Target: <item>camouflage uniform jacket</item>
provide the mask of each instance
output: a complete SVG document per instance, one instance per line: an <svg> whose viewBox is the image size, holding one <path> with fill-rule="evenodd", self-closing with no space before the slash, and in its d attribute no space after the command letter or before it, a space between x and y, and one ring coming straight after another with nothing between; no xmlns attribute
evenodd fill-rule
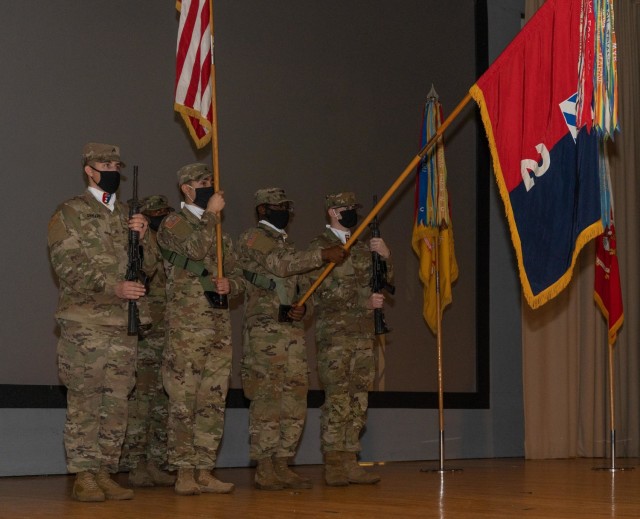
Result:
<svg viewBox="0 0 640 519"><path fill-rule="evenodd" d="M337 334L372 338L374 334L374 325L373 310L366 309L366 303L371 293L370 283L372 272L372 264L371 253L366 245L357 240L351 247L348 258L340 265L334 267L327 277L314 293L314 301L317 320L316 333L320 340L330 340L331 336ZM341 244L340 240L328 227L322 234L318 236L311 242L311 246L324 248ZM387 260L388 278L392 277L392 266Z"/></svg>
<svg viewBox="0 0 640 519"><path fill-rule="evenodd" d="M180 212L172 213L163 220L157 235L158 243L160 247L186 257L193 261L202 262L212 277L217 275L216 224L219 220L213 213L205 212L200 219L184 207ZM197 275L165 260L164 264L167 275L167 308L166 315L169 326L185 326L185 315L191 328L208 328L212 326L214 312L221 312L212 308L204 296L204 290ZM236 296L244 292L244 283L241 272L238 268L231 240L228 235L223 234L223 275L230 280L230 297Z"/></svg>
<svg viewBox="0 0 640 519"><path fill-rule="evenodd" d="M245 320L258 315L265 315L277 319L280 304L290 304L295 303L298 296L298 284L308 284L308 280L298 275L310 271L321 266L323 262L320 249L305 251L299 251L290 243L286 242L284 236L268 226L259 223L256 228L252 228L244 232L238 240L238 250L239 262L242 269L265 277L275 281L277 288L272 291L247 282L247 292L245 298ZM301 322L291 324L302 326Z"/></svg>
<svg viewBox="0 0 640 519"><path fill-rule="evenodd" d="M128 302L116 296L114 290L116 284L125 279L128 260L128 207L120 202L116 202L113 212L95 199L91 192L87 191L82 195L75 197L59 206L50 220L48 234L49 249L52 266L59 280L60 289L56 318L96 325L126 325L128 316ZM142 241L144 262L143 269L148 275L152 275L159 259L157 248L148 238L148 232ZM150 322L145 297L138 301L140 321L145 324Z"/></svg>
<svg viewBox="0 0 640 519"><path fill-rule="evenodd" d="M166 304L166 287L167 277L165 272L163 263L161 258L158 258L157 268L154 275L149 284L149 290L147 296L147 300L153 325L158 326L163 329L164 325ZM157 249L157 241L157 233L151 229L148 229L149 238Z"/></svg>

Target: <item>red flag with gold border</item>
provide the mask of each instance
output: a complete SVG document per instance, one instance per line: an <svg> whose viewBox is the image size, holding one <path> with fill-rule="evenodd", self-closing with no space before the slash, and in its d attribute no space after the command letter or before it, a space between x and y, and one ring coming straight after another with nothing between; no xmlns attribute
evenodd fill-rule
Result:
<svg viewBox="0 0 640 519"><path fill-rule="evenodd" d="M619 265L617 256L615 227L612 222L605 230L605 232L596 239L596 259L594 285L594 298L608 323L608 341L611 346L615 343L618 331L622 325L624 318Z"/></svg>

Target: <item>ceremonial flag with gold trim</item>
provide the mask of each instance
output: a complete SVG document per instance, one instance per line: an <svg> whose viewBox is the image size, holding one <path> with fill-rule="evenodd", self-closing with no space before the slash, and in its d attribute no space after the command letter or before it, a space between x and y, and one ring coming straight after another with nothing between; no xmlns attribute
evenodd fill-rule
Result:
<svg viewBox="0 0 640 519"><path fill-rule="evenodd" d="M598 169L598 131L590 131L591 103L578 101L590 98L582 93L593 91L593 78L579 75L580 50L593 45L591 33L582 30L581 20L585 20L582 0L547 0L506 49L469 91L479 106L490 146L495 174L507 216L525 298L532 308L538 307L557 295L569 283L578 254L587 242L602 233Z"/></svg>
<svg viewBox="0 0 640 519"><path fill-rule="evenodd" d="M442 318L443 309L452 302L452 284L458 277L458 268L454 249L453 230L451 221L447 185L447 173L444 155L444 145L441 138L419 164L416 179L414 226L412 236L412 246L420 261L419 276L423 284L423 317L434 334L437 333L438 320ZM442 121L442 107L433 88L424 107L421 141L422 148L436 132ZM435 278L439 275L440 315L438 315L437 284ZM436 242L438 252L436 261Z"/></svg>
<svg viewBox="0 0 640 519"><path fill-rule="evenodd" d="M615 343L618 331L622 325L624 319L619 267L616 248L616 240L615 227L612 222L606 229L604 233L596 239L596 258L594 288L594 298L608 323L608 341L611 346Z"/></svg>
<svg viewBox="0 0 640 519"><path fill-rule="evenodd" d="M212 94L210 77L212 60L210 10L209 0L178 0L175 6L180 13L176 57L176 77L174 110L180 113L197 147L202 148L210 141L212 125Z"/></svg>
<svg viewBox="0 0 640 519"><path fill-rule="evenodd" d="M599 166L600 182L601 217L605 230L596 240L596 251L594 285L594 298L608 324L608 343L613 346L624 320L621 281L617 253L617 244L614 218L613 195L606 147L602 141L600 148L600 162ZM593 63L588 72L592 75L594 84L593 102L594 110L594 128L605 140L619 130L618 119L616 35L615 35L613 1L601 0L596 3L589 15L591 30L595 36L594 50L590 57ZM590 26L585 25L585 31Z"/></svg>

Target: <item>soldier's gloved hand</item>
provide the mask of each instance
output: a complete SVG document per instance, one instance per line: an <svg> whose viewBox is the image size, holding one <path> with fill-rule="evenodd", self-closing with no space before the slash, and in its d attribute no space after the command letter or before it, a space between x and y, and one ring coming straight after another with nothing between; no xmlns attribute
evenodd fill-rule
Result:
<svg viewBox="0 0 640 519"><path fill-rule="evenodd" d="M340 264L346 259L347 255L347 251L343 247L338 245L335 245L330 247L322 249L322 260L326 262L330 262Z"/></svg>
<svg viewBox="0 0 640 519"><path fill-rule="evenodd" d="M302 306L292 305L288 313L289 318L290 318L295 321L299 321L303 319L303 318L306 313L306 306L304 303Z"/></svg>

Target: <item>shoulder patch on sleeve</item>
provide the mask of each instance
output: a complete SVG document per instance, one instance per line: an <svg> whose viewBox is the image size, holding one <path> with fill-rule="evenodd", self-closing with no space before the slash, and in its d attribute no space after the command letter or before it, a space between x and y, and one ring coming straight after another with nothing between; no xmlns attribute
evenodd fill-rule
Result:
<svg viewBox="0 0 640 519"><path fill-rule="evenodd" d="M170 233L178 239L182 239L188 236L193 232L193 228L189 222L182 216L178 214L172 214L167 217L163 220L163 224Z"/></svg>
<svg viewBox="0 0 640 519"><path fill-rule="evenodd" d="M59 242L65 239L67 234L59 212L56 212L51 219L48 226L48 241L49 245Z"/></svg>
<svg viewBox="0 0 640 519"><path fill-rule="evenodd" d="M174 213L167 216L162 222L163 225L169 229L173 228L178 222L180 219L177 214Z"/></svg>
<svg viewBox="0 0 640 519"><path fill-rule="evenodd" d="M275 241L271 239L265 235L257 229L250 233L247 237L246 243L248 248L256 250L263 253L267 253L271 251L276 245Z"/></svg>

